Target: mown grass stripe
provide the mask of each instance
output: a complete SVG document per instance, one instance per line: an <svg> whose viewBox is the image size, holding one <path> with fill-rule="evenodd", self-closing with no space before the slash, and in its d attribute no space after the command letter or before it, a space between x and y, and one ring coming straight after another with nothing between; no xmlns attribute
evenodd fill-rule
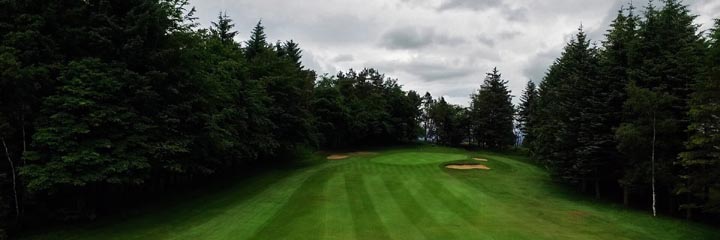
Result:
<svg viewBox="0 0 720 240"><path fill-rule="evenodd" d="M388 231L382 223L377 211L371 201L370 194L367 189L361 174L346 174L345 177L346 186L348 194L348 200L351 211L352 218L354 219L354 228L357 239L391 239L387 232Z"/></svg>
<svg viewBox="0 0 720 240"><path fill-rule="evenodd" d="M319 171L303 181L302 185L295 191L288 201L267 223L267 224L250 239L317 239L324 229L324 215L323 213L325 204L330 201L330 196L326 196L322 191L318 191L318 189L322 190L336 171L331 168Z"/></svg>
<svg viewBox="0 0 720 240"><path fill-rule="evenodd" d="M388 176L384 176L383 180L386 187L393 197L393 199L405 215L423 234L428 239L459 239L455 235L450 232L436 220L434 216L427 211L429 207L419 203L417 198L413 192L407 188L403 182Z"/></svg>
<svg viewBox="0 0 720 240"><path fill-rule="evenodd" d="M326 195L331 196L332 198L325 207L326 210L324 214L325 227L324 232L324 239L339 240L350 240L355 239L354 220L352 215L344 172L342 171L329 180L324 191Z"/></svg>
<svg viewBox="0 0 720 240"><path fill-rule="evenodd" d="M403 206L398 205L393 196L386 187L382 176L378 175L367 175L365 178L368 189L373 189L373 194L370 196L373 204L379 213L380 218L387 229L392 229L396 231L389 231L389 233L393 239L416 239L420 240L425 238L421 230L412 224L412 220L408 218L401 209ZM403 231L397 231L399 229Z"/></svg>

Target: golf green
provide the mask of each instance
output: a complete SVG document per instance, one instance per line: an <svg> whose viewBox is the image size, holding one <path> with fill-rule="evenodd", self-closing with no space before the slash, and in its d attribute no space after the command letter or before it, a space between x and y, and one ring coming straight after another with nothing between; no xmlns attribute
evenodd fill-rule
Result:
<svg viewBox="0 0 720 240"><path fill-rule="evenodd" d="M217 191L200 193L122 218L118 217L88 225L73 225L40 232L27 233L23 239L194 239L489 239L628 239L720 239L720 231L704 225L663 217L652 217L649 213L625 208L578 195L552 182L544 170L525 161L522 157L427 146L379 151L375 154L356 154L344 160L329 161L291 170L274 171L236 183ZM483 163L492 170L447 170L442 166L451 162L473 163L472 157L481 157L489 160Z"/></svg>

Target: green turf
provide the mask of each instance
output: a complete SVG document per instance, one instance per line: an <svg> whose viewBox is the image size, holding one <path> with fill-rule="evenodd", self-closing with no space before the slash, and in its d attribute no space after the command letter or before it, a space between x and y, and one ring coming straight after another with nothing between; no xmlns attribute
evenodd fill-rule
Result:
<svg viewBox="0 0 720 240"><path fill-rule="evenodd" d="M545 171L517 157L427 146L382 151L377 154L357 154L345 160L332 161L296 169L271 172L248 180L241 181L222 190L190 197L131 217L112 219L89 225L79 225L41 232L30 233L23 239L209 239L508 239L720 239L720 231L706 226L663 217L653 218L646 212L630 210L576 195L552 183ZM472 157L488 158L489 162L477 162L489 166L493 170L451 170L441 167L448 162L473 162Z"/></svg>

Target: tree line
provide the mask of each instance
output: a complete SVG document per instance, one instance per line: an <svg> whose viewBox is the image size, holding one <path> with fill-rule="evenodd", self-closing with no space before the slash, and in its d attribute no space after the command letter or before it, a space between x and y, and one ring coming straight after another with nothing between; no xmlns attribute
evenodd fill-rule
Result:
<svg viewBox="0 0 720 240"><path fill-rule="evenodd" d="M200 183L213 176L242 174L259 165L284 164L311 149L413 141L419 132L420 97L417 93L404 91L398 83L373 69L320 76L301 64L302 51L295 41L269 42L261 22L256 25L247 41L239 43L232 19L222 12L208 28L199 27L187 0L132 0L126 1L44 0L0 1L0 137L2 162L0 166L0 229L49 221L79 221L93 219L112 210L114 206L179 187Z"/></svg>
<svg viewBox="0 0 720 240"><path fill-rule="evenodd" d="M720 127L720 19L709 32L698 33L699 26L694 23L695 17L680 0L664 0L660 6L649 4L639 13L633 6L625 7L619 11L600 46L593 45L581 28L567 45L561 55L551 66L539 86L529 82L523 94L519 114L520 128L525 136L524 145L528 147L533 158L550 170L555 179L582 187L583 191L593 192L598 198L602 195L621 195L624 204L672 214L681 214L676 210L683 210L687 219L696 214L712 216L720 211Z"/></svg>
<svg viewBox="0 0 720 240"><path fill-rule="evenodd" d="M514 145L518 137L515 133L515 121L516 110L512 103L512 96L507 85L508 81L503 79L498 69L494 68L485 78L479 89L470 96L471 100L468 107L448 103L444 98L434 99L430 93L426 93L422 98L421 122L423 130L423 140L449 146L470 146L487 149L502 150Z"/></svg>

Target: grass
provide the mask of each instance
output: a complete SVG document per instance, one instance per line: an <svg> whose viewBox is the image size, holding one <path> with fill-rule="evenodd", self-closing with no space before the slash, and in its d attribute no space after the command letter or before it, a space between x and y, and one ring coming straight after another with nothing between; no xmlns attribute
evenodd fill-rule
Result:
<svg viewBox="0 0 720 240"><path fill-rule="evenodd" d="M89 225L79 225L41 232L28 233L23 239L100 239L105 240L124 239L387 239L626 239L720 239L720 230L697 224L663 217L653 218L648 213L630 210L576 195L552 183L545 171L524 161L522 157L426 146L381 151L376 154L353 154L349 159L272 172L234 184L225 189L190 199L184 199L133 217L112 219ZM482 163L493 170L444 170L443 165L452 162L472 162L471 157L481 157L490 160Z"/></svg>

